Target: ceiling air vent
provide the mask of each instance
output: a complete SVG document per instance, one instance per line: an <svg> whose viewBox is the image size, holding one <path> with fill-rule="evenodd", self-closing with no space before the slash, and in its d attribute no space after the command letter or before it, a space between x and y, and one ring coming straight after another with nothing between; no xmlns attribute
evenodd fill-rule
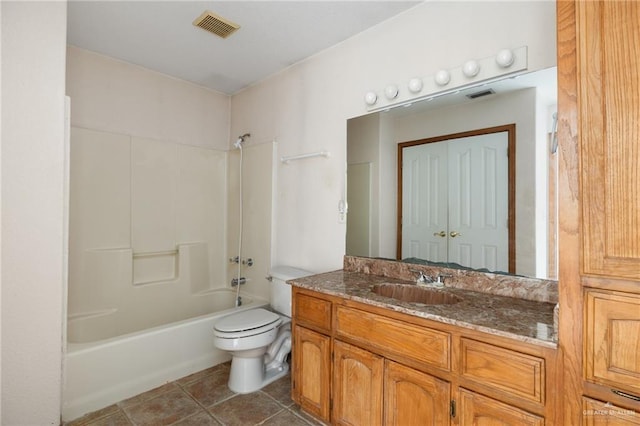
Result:
<svg viewBox="0 0 640 426"><path fill-rule="evenodd" d="M193 22L193 25L199 27L216 35L222 38L226 38L240 28L240 26L210 11L206 10Z"/></svg>
<svg viewBox="0 0 640 426"><path fill-rule="evenodd" d="M489 90L485 90L473 93L467 94L466 97L470 99L474 99L485 96L490 95L495 93L496 92L492 89L487 89Z"/></svg>

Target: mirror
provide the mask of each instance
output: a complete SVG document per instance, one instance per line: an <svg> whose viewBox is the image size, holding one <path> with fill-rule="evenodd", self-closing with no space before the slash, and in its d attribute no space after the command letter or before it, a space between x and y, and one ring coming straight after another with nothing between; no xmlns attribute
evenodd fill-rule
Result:
<svg viewBox="0 0 640 426"><path fill-rule="evenodd" d="M348 205L346 255L398 259L398 197L408 197L398 186L398 144L406 143L493 127L515 124L515 173L510 177L515 188L511 197L515 208L514 243L515 247L514 274L539 278L555 279L557 270L556 245L555 171L557 155L551 153L557 97L557 70L552 68L508 78L482 86L463 89L459 92L350 119L347 123L347 199ZM416 256L400 254L399 260Z"/></svg>

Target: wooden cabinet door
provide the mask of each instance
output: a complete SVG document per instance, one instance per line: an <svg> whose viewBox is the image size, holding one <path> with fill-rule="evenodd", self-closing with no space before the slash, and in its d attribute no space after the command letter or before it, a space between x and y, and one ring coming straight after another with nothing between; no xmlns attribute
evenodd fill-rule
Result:
<svg viewBox="0 0 640 426"><path fill-rule="evenodd" d="M606 385L615 389L623 389L640 396L640 295L636 294L599 290L587 290L585 300L586 305L585 312L585 357L586 379L592 382Z"/></svg>
<svg viewBox="0 0 640 426"><path fill-rule="evenodd" d="M458 412L459 420L459 425L464 426L542 426L546 423L543 418L524 411L515 407L503 403L469 391L464 389L460 389L459 394Z"/></svg>
<svg viewBox="0 0 640 426"><path fill-rule="evenodd" d="M629 410L606 403L588 398L583 398L583 426L640 426L640 413L633 410Z"/></svg>
<svg viewBox="0 0 640 426"><path fill-rule="evenodd" d="M334 424L358 426L362 425L373 426L382 425L383 408L382 403L384 358L367 351L339 341L334 341L333 405L332 420Z"/></svg>
<svg viewBox="0 0 640 426"><path fill-rule="evenodd" d="M617 1L576 1L578 65L579 133L581 152L580 174L582 203L583 273L587 275L599 275L640 280L640 173L640 79L640 3L635 0Z"/></svg>
<svg viewBox="0 0 640 426"><path fill-rule="evenodd" d="M445 426L450 424L450 383L405 366L390 361L386 361L384 377L384 397L385 425L410 426Z"/></svg>
<svg viewBox="0 0 640 426"><path fill-rule="evenodd" d="M331 342L329 337L299 326L295 326L293 336L292 366L293 386L292 394L294 401L299 404L301 408L322 420L328 422L330 418L330 400Z"/></svg>

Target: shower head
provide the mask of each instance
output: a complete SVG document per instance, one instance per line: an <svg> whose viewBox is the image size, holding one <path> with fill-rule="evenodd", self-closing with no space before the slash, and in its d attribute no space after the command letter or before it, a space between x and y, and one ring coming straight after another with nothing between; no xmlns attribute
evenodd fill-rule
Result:
<svg viewBox="0 0 640 426"><path fill-rule="evenodd" d="M234 143L234 147L240 149L242 148L242 143L244 143L246 138L250 137L251 136L250 133L245 133L237 138L237 139Z"/></svg>

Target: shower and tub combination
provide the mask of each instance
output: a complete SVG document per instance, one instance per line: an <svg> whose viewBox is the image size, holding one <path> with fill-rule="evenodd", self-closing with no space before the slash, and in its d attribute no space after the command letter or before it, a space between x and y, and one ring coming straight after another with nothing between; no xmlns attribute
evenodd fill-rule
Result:
<svg viewBox="0 0 640 426"><path fill-rule="evenodd" d="M70 249L67 330L62 417L67 421L192 373L231 359L231 354L214 347L213 326L222 318L236 312L268 307L268 265L257 256L251 269L241 254L242 246L250 250L269 246L269 235L258 231L270 225L273 142L245 149L245 161L250 161L251 173L246 176L245 197L254 197L263 209L242 221L237 215L239 182L237 155L243 152L241 144L248 135L244 135L236 152L195 147L86 129L71 128L70 214ZM245 286L231 287L225 277L245 278ZM238 265L229 262L228 250L234 253L238 243ZM248 228L244 238L234 230Z"/></svg>

